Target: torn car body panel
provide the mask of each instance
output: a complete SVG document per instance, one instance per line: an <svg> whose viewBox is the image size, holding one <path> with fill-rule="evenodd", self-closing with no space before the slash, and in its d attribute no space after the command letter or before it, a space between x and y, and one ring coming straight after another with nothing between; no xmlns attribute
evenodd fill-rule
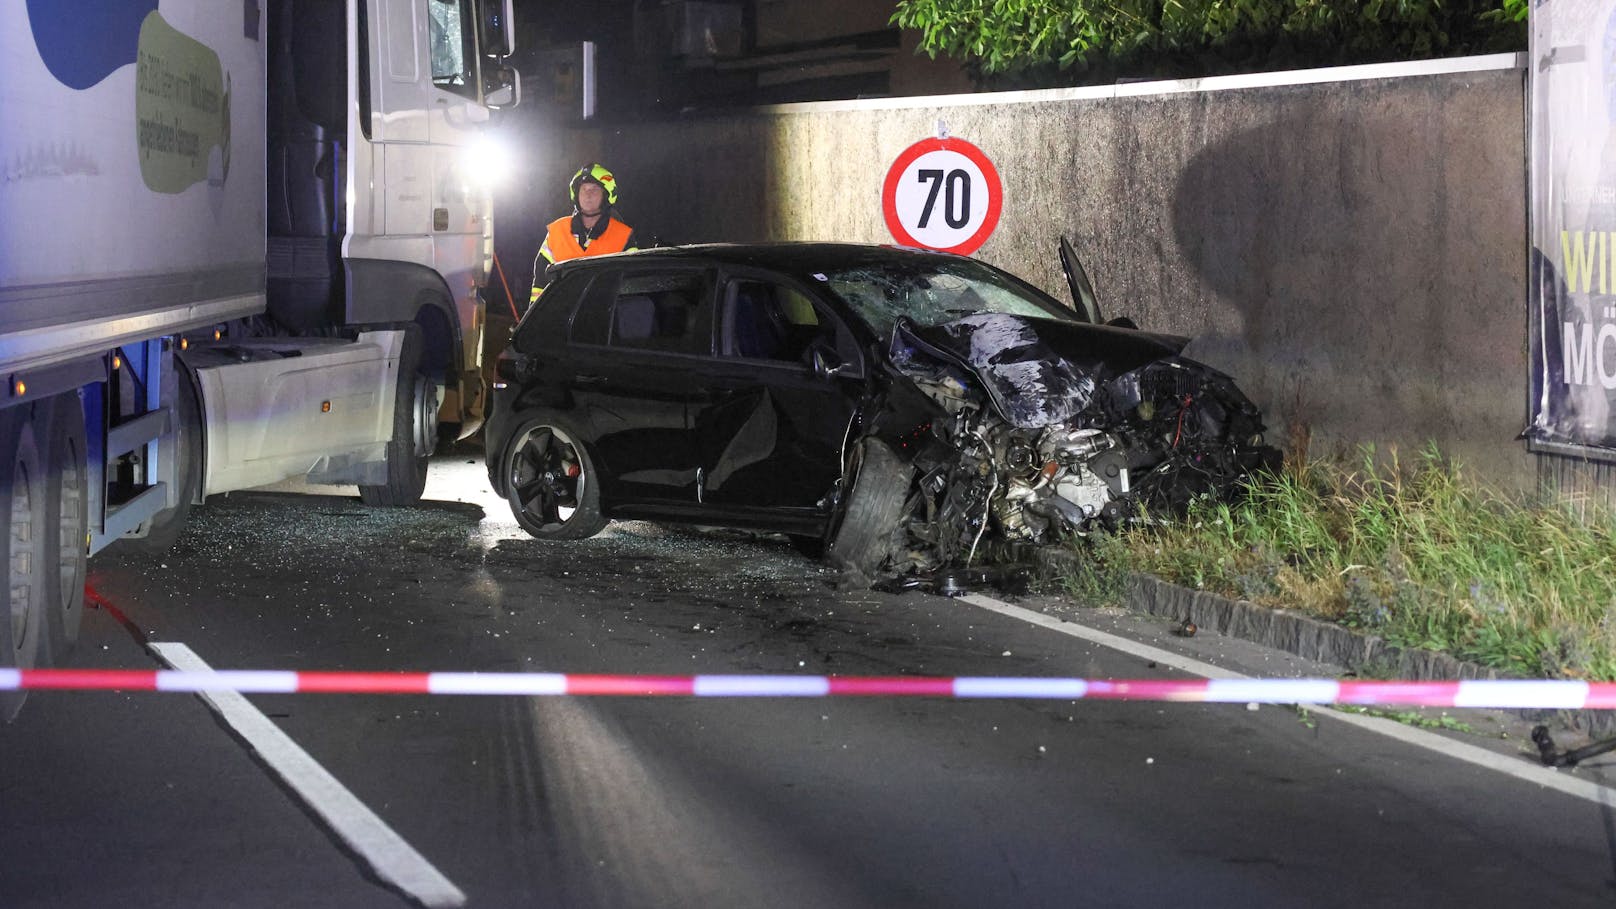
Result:
<svg viewBox="0 0 1616 909"><path fill-rule="evenodd" d="M981 313L923 329L901 320L896 327L890 355L896 365L913 362L912 350L921 350L951 360L973 372L1005 420L1018 428L1033 429L1068 421L1089 406L1099 382L1181 352L1188 339L1085 323L1063 322L1001 313Z"/></svg>

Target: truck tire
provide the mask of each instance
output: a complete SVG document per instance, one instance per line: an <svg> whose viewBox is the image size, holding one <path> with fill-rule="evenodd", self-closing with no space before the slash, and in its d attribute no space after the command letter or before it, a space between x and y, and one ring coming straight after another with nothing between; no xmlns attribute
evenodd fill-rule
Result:
<svg viewBox="0 0 1616 909"><path fill-rule="evenodd" d="M175 382L176 441L173 449L175 457L177 494L176 504L160 511L145 523L145 536L124 538L119 545L124 548L152 555L161 555L173 548L181 533L195 498L200 494L204 454L203 441L203 425L199 392L194 378L187 367L177 361L174 368Z"/></svg>
<svg viewBox="0 0 1616 909"><path fill-rule="evenodd" d="M0 410L0 541L5 547L3 566L6 576L0 587L0 669L33 669L46 657L43 641L47 633L48 591L47 577L51 573L48 561L45 465L32 404ZM0 692L0 721L10 722L20 709L27 695L26 690Z"/></svg>
<svg viewBox="0 0 1616 909"><path fill-rule="evenodd" d="M849 469L850 489L828 534L829 542L826 553L833 564L858 571L867 576L874 574L894 553L898 524L902 517L914 472L912 467L902 462L888 445L873 439L865 439L855 446Z"/></svg>
<svg viewBox="0 0 1616 909"><path fill-rule="evenodd" d="M422 338L419 329L412 327L406 334L400 351L392 437L386 448L386 483L359 486L360 499L365 505L381 507L402 507L418 503L424 491L430 453L435 441L436 385L420 371Z"/></svg>
<svg viewBox="0 0 1616 909"><path fill-rule="evenodd" d="M577 540L595 536L608 522L601 514L599 476L580 435L570 423L557 415L541 412L528 415L513 435L500 461L507 501L519 525L533 537L549 540Z"/></svg>
<svg viewBox="0 0 1616 909"><path fill-rule="evenodd" d="M48 574L49 606L47 627L49 655L53 665L61 665L77 645L85 597L88 533L88 478L87 443L83 405L77 393L70 392L51 399L45 453L47 469L46 512L56 523L58 532L48 538L49 562L58 570Z"/></svg>

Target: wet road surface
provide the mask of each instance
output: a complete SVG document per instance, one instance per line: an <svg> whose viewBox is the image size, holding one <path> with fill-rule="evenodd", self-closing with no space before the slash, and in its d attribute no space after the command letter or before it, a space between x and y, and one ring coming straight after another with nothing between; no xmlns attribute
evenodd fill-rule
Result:
<svg viewBox="0 0 1616 909"><path fill-rule="evenodd" d="M1240 906L1613 905L1612 810L1288 709L1218 705L864 699L812 700L256 695L250 700L465 893L470 906ZM426 506L372 511L345 494L238 493L200 508L177 548L157 560L110 551L92 562L92 585L134 630L103 609L87 612L77 667L153 668L142 640L184 642L215 668L691 673L1006 675L1142 678L1173 675L1144 661L945 598L838 590L836 575L779 540L619 523L589 542L549 545L525 538L489 493L475 456L460 451L435 463ZM38 692L0 738L0 906L405 906L407 897L365 876L361 865L195 696L176 694Z"/></svg>

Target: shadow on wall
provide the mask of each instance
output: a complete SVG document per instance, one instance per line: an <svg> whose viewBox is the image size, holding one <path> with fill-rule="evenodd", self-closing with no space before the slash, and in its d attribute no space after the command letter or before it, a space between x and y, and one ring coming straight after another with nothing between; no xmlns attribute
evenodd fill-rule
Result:
<svg viewBox="0 0 1616 909"><path fill-rule="evenodd" d="M1188 353L1236 376L1266 413L1276 442L1306 445L1309 436L1339 449L1370 441L1418 446L1433 438L1446 449L1469 439L1466 462L1489 458L1488 446L1508 444L1522 424L1525 374L1522 331L1524 202L1487 195L1488 181L1519 193L1518 172L1511 185L1506 150L1470 145L1449 118L1428 116L1432 106L1397 104L1370 91L1349 111L1335 97L1219 139L1193 155L1177 183L1171 218L1180 257L1204 292L1211 291L1210 323Z"/></svg>

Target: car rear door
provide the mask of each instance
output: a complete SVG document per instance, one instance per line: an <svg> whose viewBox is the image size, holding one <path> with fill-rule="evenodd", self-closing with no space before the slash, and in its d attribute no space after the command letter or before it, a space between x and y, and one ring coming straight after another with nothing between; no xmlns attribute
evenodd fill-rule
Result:
<svg viewBox="0 0 1616 909"><path fill-rule="evenodd" d="M823 501L840 475L844 440L865 388L865 366L853 336L841 319L803 287L784 277L761 271L729 271L721 276L715 296L717 336L706 392L692 415L702 467L700 498L709 510L767 525L779 523L772 517L814 520L824 515ZM815 350L834 376L815 371Z"/></svg>
<svg viewBox="0 0 1616 909"><path fill-rule="evenodd" d="M712 352L711 271L699 266L676 266L621 268L595 279L581 301L569 328L574 360L573 371L560 379L568 384L577 412L588 425L608 513L637 509L680 514L696 504L699 457L691 426L692 404L705 397L701 373Z"/></svg>

